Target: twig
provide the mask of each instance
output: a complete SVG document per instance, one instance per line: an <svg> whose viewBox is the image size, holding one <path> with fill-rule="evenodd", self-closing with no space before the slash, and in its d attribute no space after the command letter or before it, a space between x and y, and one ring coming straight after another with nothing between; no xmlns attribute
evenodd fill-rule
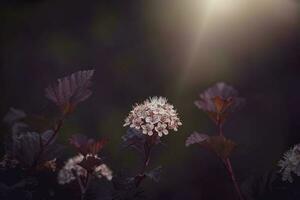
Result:
<svg viewBox="0 0 300 200"><path fill-rule="evenodd" d="M32 166L32 168L36 167L40 159L43 154L45 149L56 137L63 124L64 118L63 116L58 122L55 127L53 133L49 139L45 143L44 145L43 142L41 135L39 135L40 149L38 154Z"/></svg>
<svg viewBox="0 0 300 200"><path fill-rule="evenodd" d="M145 173L146 169L148 166L150 162L151 151L153 146L153 138L151 138L156 136L154 135L155 136L148 137L146 141L145 142L144 146L145 160L144 160L142 168L141 167L141 172L135 177L136 181L136 187L139 187L141 183L144 179L146 177Z"/></svg>
<svg viewBox="0 0 300 200"><path fill-rule="evenodd" d="M226 158L224 161L225 165L230 176L234 184L234 186L240 200L244 200L243 196L238 183L235 176L231 163L229 158Z"/></svg>
<svg viewBox="0 0 300 200"><path fill-rule="evenodd" d="M85 190L86 190L84 185L80 176L78 176L77 172L74 170L72 170L73 175L75 176L77 181L80 188L80 190L81 200L84 200L85 196Z"/></svg>
<svg viewBox="0 0 300 200"><path fill-rule="evenodd" d="M229 158L224 158L226 159L222 159L222 160L224 163L227 171L234 185L236 191L240 200L244 200L244 198L240 189L240 187L236 179L235 174L232 167L231 162ZM223 128L222 123L218 123L219 133L220 136L223 136Z"/></svg>

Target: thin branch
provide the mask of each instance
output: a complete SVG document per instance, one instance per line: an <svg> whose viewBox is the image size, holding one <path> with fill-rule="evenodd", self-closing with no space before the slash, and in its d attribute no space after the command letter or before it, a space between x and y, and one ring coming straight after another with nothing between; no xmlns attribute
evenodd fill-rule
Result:
<svg viewBox="0 0 300 200"><path fill-rule="evenodd" d="M240 200L244 200L244 198L240 189L240 187L236 179L235 174L232 167L231 162L229 158L224 158L226 159L222 159L222 160L224 163L227 171L234 185L236 191ZM220 136L223 136L223 128L222 123L218 123L219 133Z"/></svg>
<svg viewBox="0 0 300 200"><path fill-rule="evenodd" d="M40 149L38 154L32 166L32 168L36 167L37 164L38 166L39 159L40 161L42 154L43 156L44 151L46 148L56 137L63 124L64 118L63 116L60 120L58 120L57 124L55 126L53 133L49 139L45 143L44 145L42 139L41 135L39 135Z"/></svg>
<svg viewBox="0 0 300 200"><path fill-rule="evenodd" d="M81 200L84 200L85 194L85 187L80 176L79 177L75 170L72 170L73 175L75 176L77 181L80 188L81 196Z"/></svg>
<svg viewBox="0 0 300 200"><path fill-rule="evenodd" d="M145 159L143 163L143 165L141 169L141 172L135 177L136 181L136 187L139 187L141 183L144 179L146 177L145 172L150 162L151 152L153 145L153 138L152 138L153 136L149 137L150 141L148 140L145 141L144 148Z"/></svg>

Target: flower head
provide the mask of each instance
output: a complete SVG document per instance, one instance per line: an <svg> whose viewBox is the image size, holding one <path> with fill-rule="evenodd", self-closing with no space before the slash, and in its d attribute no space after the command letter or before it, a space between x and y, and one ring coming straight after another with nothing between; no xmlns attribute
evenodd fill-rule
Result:
<svg viewBox="0 0 300 200"><path fill-rule="evenodd" d="M211 117L218 123L223 122L227 114L234 111L238 108L244 103L244 99L239 97L238 96L238 92L233 87L226 84L227 83L220 82L218 83L217 83L213 86L209 88L199 95L200 99L196 101L195 100L195 105L200 109L210 114Z"/></svg>
<svg viewBox="0 0 300 200"><path fill-rule="evenodd" d="M297 174L295 175L300 176L300 144L297 144L285 153L284 154L282 159L278 162L278 166L281 168L280 171L282 175L282 180L285 181L293 182L292 173Z"/></svg>
<svg viewBox="0 0 300 200"><path fill-rule="evenodd" d="M171 130L177 131L178 127L182 124L178 116L178 114L174 108L174 106L168 103L166 98L160 97L153 97L146 100L141 104L136 104L133 109L125 120L124 126L130 126L130 127L141 131L143 134L151 136L154 134L156 134L161 137L168 134L170 129Z"/></svg>
<svg viewBox="0 0 300 200"><path fill-rule="evenodd" d="M106 180L112 180L112 172L109 167L105 164L100 164L102 165L97 166L94 171L95 171L95 174L98 178L105 177L108 179Z"/></svg>
<svg viewBox="0 0 300 200"><path fill-rule="evenodd" d="M93 173L97 177L99 178L104 177L108 180L112 180L112 172L106 165L102 163L100 158L96 155L89 154L85 156L81 154L69 159L65 164L63 168L59 171L58 176L58 180L59 184L66 184L71 182L77 178L75 177L86 177L88 173ZM98 160L98 162L95 161Z"/></svg>

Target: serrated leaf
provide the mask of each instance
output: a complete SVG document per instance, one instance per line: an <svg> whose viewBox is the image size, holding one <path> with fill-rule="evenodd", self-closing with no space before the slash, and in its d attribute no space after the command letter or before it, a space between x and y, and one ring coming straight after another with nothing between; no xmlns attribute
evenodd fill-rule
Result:
<svg viewBox="0 0 300 200"><path fill-rule="evenodd" d="M146 139L145 135L143 134L139 131L135 129L131 128L129 128L124 136L122 136L122 141L123 139L122 146L125 148L129 147L133 148L141 153L145 152L144 151L144 146Z"/></svg>
<svg viewBox="0 0 300 200"><path fill-rule="evenodd" d="M80 153L84 155L89 154L98 154L103 148L107 141L106 139L102 139L96 140L88 138L84 135L79 134L75 134L70 138L70 142Z"/></svg>
<svg viewBox="0 0 300 200"><path fill-rule="evenodd" d="M29 115L22 120L22 121L28 125L32 131L43 132L47 130L48 128L53 126L53 121L43 116L37 115Z"/></svg>
<svg viewBox="0 0 300 200"><path fill-rule="evenodd" d="M215 152L218 156L224 159L229 157L233 151L236 147L236 145L232 140L228 139L223 136L210 136L203 144L203 145Z"/></svg>
<svg viewBox="0 0 300 200"><path fill-rule="evenodd" d="M62 148L61 146L54 144L55 140L54 140L46 146L45 145L45 144L53 134L53 130L48 130L40 134L36 132L26 132L12 135L12 139L11 144L8 145L7 153L11 155L14 158L18 160L23 167L28 168L26 167L31 167L40 154L42 153L40 156L40 161L45 161L54 159L61 152ZM41 148L43 148L43 152L42 151L41 153Z"/></svg>
<svg viewBox="0 0 300 200"><path fill-rule="evenodd" d="M93 76L94 72L94 70L82 70L84 71L79 71L72 74L68 76L58 79L56 84L48 86L45 90L45 96L52 101L58 106L60 107L62 111L66 114L72 111L77 104L89 98L92 93L90 89L91 84L91 80Z"/></svg>
<svg viewBox="0 0 300 200"><path fill-rule="evenodd" d="M196 143L200 143L199 144L203 142L209 138L209 136L205 134L197 133L199 132L195 132L191 134L187 139L185 143L186 146L189 146Z"/></svg>
<svg viewBox="0 0 300 200"><path fill-rule="evenodd" d="M14 156L23 166L24 167L31 167L40 150L40 137L38 133L32 132L27 132L13 138L13 149L12 151Z"/></svg>
<svg viewBox="0 0 300 200"><path fill-rule="evenodd" d="M274 183L278 177L277 172L273 171L268 171L262 175L258 177L251 176L244 181L241 186L243 193L249 200L260 199L269 199L265 197L267 196L271 193L273 192Z"/></svg>

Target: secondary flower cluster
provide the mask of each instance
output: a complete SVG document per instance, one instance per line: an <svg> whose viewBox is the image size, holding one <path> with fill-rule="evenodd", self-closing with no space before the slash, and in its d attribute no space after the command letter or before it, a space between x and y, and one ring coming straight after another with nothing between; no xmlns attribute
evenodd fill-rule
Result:
<svg viewBox="0 0 300 200"><path fill-rule="evenodd" d="M82 166L81 167L81 163L86 159L92 158L93 159L100 160L100 158L96 155L89 154L85 156L81 154L69 159L61 170L59 171L58 176L58 180L59 184L66 184L71 182L77 178L75 177L86 177L89 171ZM104 177L108 180L112 180L112 172L108 167L106 164L101 164L99 165L94 167L92 172L95 176L99 178Z"/></svg>
<svg viewBox="0 0 300 200"><path fill-rule="evenodd" d="M293 182L292 173L294 173L298 176L300 176L300 144L297 144L285 153L282 159L282 160L279 161L278 166L281 168L280 171L282 174L282 180L285 181Z"/></svg>
<svg viewBox="0 0 300 200"><path fill-rule="evenodd" d="M136 104L133 108L129 115L125 120L124 126L129 126L138 130L141 130L143 134L151 136L154 134L156 134L161 137L168 134L170 132L167 130L172 130L177 131L177 128L182 124L178 116L177 112L174 108L174 106L168 103L166 98L160 97L153 97L146 100L141 104Z"/></svg>

